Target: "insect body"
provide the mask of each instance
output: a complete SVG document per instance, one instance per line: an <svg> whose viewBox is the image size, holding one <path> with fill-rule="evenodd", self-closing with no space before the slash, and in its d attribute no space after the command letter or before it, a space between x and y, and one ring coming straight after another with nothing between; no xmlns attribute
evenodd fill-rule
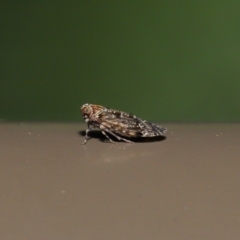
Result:
<svg viewBox="0 0 240 240"><path fill-rule="evenodd" d="M159 126L155 124L139 118L134 115L130 114L120 111L106 108L102 106L93 104L85 104L81 107L81 111L84 119L88 126L86 133L84 142L81 144L85 144L89 138L87 133L94 128L100 129L104 135L108 138L111 143L116 143L107 135L111 135L120 140L130 143L134 143L126 138L149 137L153 137L163 135L167 130L166 128Z"/></svg>

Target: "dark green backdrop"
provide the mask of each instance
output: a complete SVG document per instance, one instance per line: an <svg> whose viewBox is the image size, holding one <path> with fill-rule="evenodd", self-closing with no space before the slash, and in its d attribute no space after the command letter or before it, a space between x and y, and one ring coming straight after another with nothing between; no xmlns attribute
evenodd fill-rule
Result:
<svg viewBox="0 0 240 240"><path fill-rule="evenodd" d="M1 41L1 56L0 120L9 121L80 121L79 107L85 103L95 103L133 113L149 120L158 121L208 121L227 122L240 121L240 0L176 1L86 1L28 1L0 1Z"/></svg>

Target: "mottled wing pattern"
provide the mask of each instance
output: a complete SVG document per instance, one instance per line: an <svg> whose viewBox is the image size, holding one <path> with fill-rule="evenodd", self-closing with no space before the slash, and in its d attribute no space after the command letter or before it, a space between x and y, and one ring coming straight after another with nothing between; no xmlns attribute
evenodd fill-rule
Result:
<svg viewBox="0 0 240 240"><path fill-rule="evenodd" d="M131 114L128 114L124 112L110 109L106 109L106 111L103 111L99 116L100 125L104 126L104 128L106 128L111 131L122 136L133 138L131 137L149 137L158 136L163 134L166 132L166 128L161 127L152 123L141 119Z"/></svg>

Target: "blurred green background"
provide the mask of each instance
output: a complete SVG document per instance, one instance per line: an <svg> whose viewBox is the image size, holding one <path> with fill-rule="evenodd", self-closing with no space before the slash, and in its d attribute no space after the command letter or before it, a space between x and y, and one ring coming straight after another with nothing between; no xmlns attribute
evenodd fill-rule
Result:
<svg viewBox="0 0 240 240"><path fill-rule="evenodd" d="M85 103L94 103L136 114L140 117L153 121L188 122L236 122L240 120L240 0L178 1L85 1L23 1L1 1L0 5L1 39L0 120L8 121L83 121L78 108Z"/></svg>

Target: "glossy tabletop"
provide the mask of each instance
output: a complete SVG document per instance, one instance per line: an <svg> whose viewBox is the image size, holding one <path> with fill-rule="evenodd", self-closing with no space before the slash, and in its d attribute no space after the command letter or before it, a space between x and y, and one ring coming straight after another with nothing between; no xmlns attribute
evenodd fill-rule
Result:
<svg viewBox="0 0 240 240"><path fill-rule="evenodd" d="M240 240L240 124L162 124L168 128L165 138L153 139L157 141L139 141L133 144L121 142L114 144L109 143L98 132L94 132L86 145L82 146L86 124L79 123L0 123L0 210L0 239L7 240L73 240L77 239L90 240L189 240Z"/></svg>

